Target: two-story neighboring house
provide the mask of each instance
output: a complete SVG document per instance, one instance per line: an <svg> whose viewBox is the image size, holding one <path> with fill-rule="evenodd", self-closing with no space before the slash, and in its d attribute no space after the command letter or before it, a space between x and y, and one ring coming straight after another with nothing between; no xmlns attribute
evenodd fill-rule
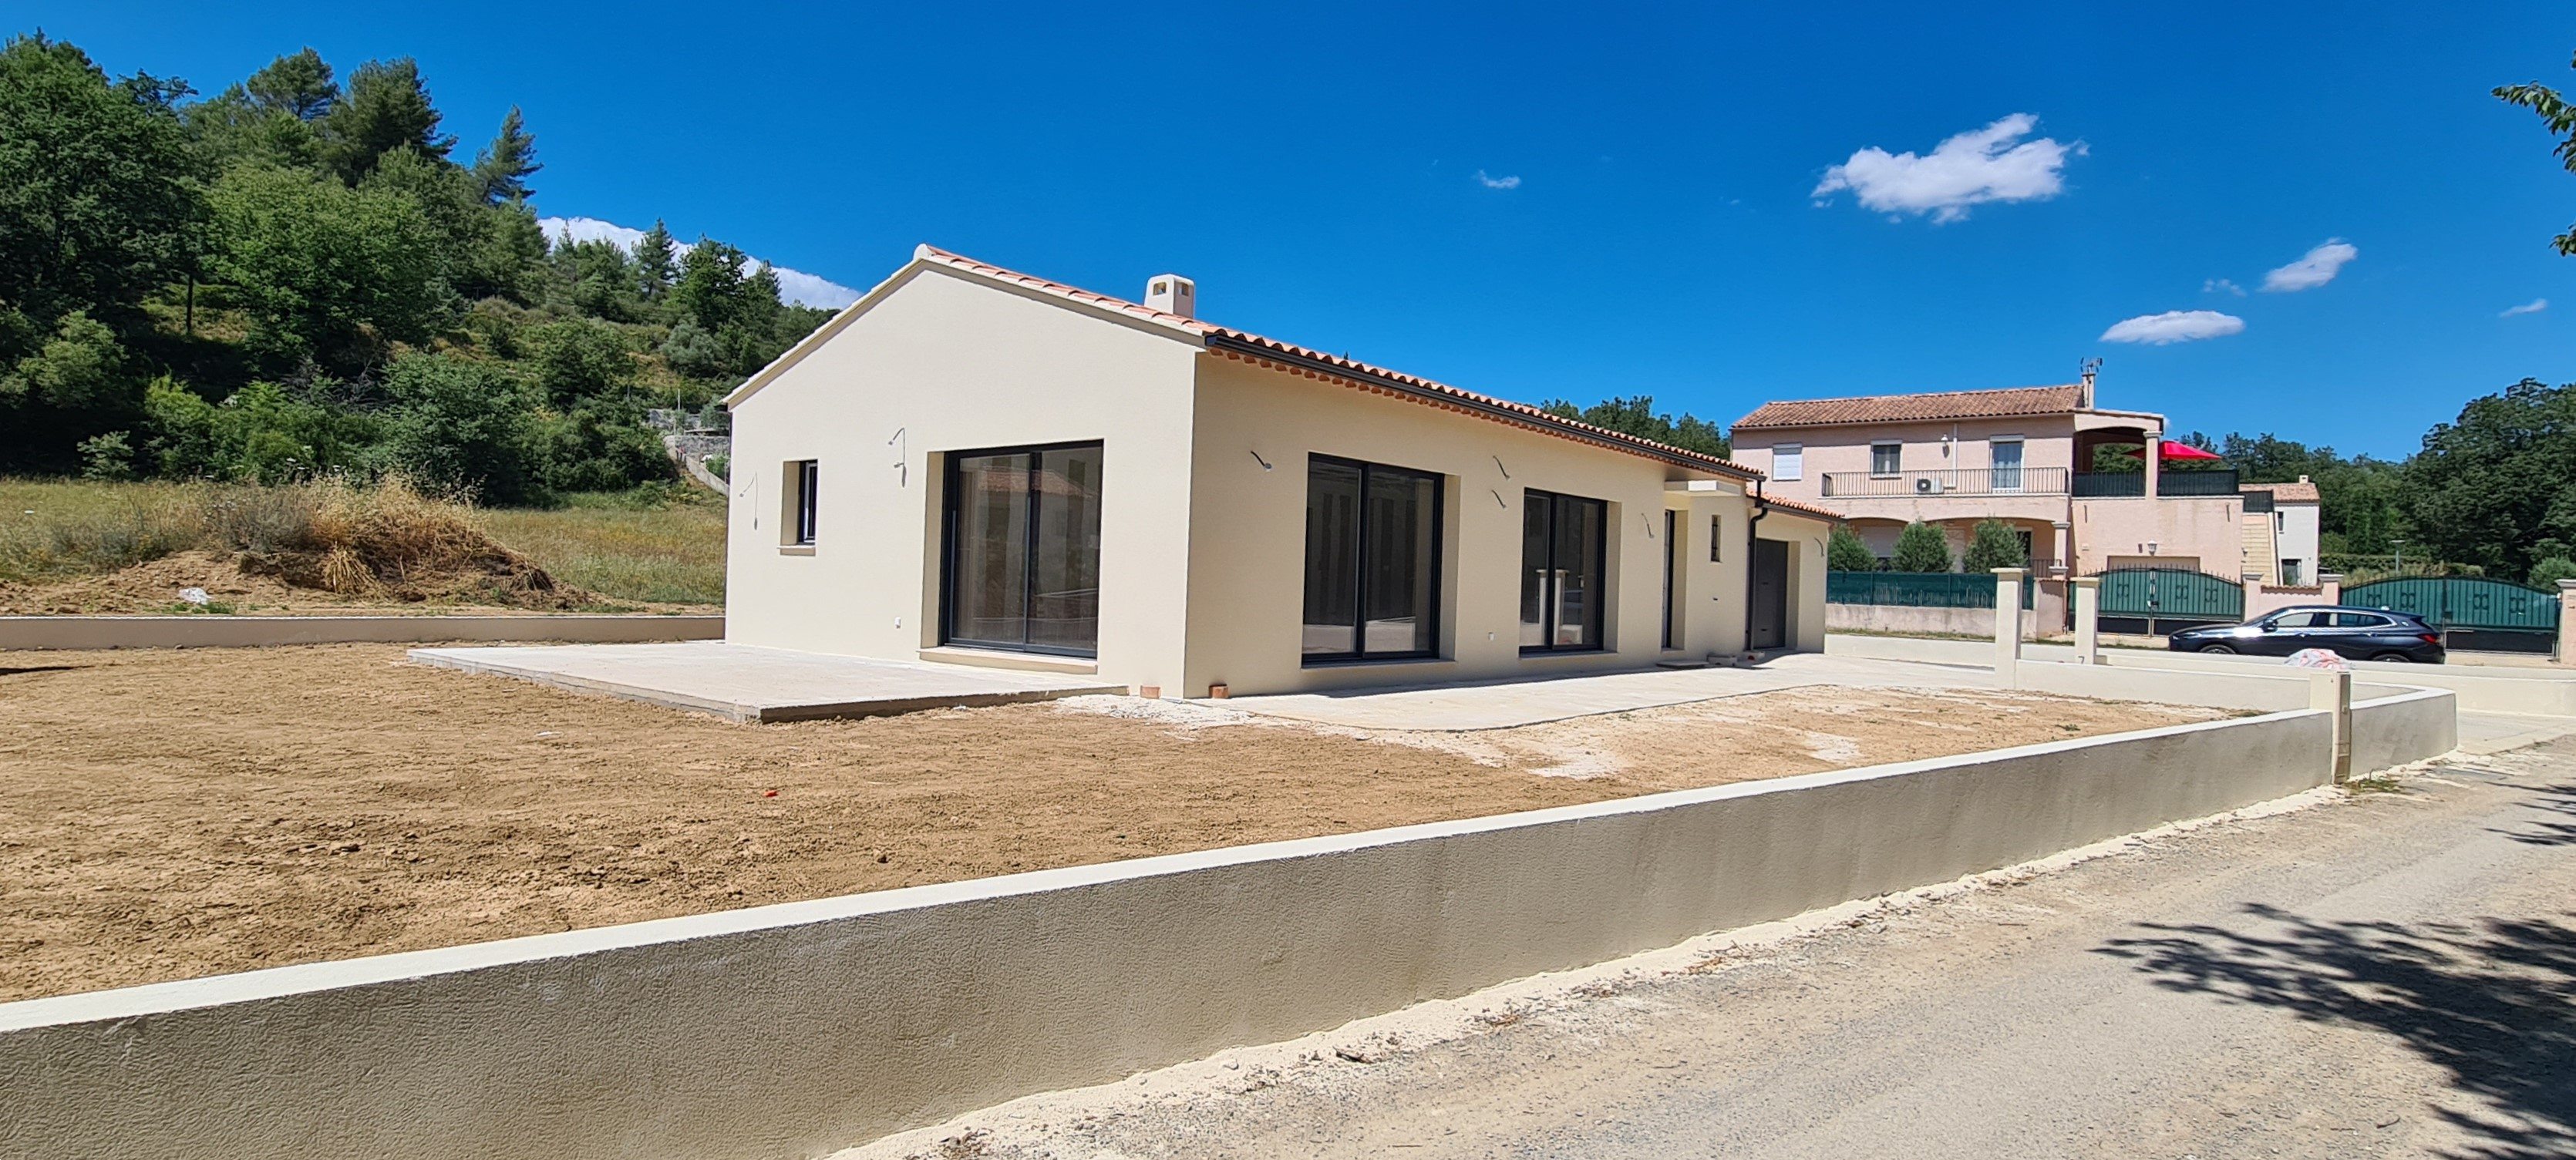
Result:
<svg viewBox="0 0 2576 1160"><path fill-rule="evenodd" d="M1741 418L1731 432L1736 460L1767 474L1766 494L1825 505L1841 513L1876 555L1889 557L1902 526L1917 519L1943 529L1955 558L1963 552L1974 524L1989 519L2005 521L2021 534L2034 572L2048 578L2140 566L2191 569L2235 580L2282 581L2286 557L2312 575L2315 551L2248 550L2247 503L2233 470L2174 470L2162 454L2144 455L2140 470L2095 472L2098 449L2121 444L2163 449L2167 423L2162 415L2097 407L2092 373L2066 385L1772 402Z"/></svg>

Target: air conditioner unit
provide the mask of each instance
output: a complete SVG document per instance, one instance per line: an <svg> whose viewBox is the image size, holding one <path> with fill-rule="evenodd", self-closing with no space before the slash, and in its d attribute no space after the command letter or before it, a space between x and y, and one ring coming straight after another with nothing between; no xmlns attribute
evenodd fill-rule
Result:
<svg viewBox="0 0 2576 1160"><path fill-rule="evenodd" d="M1915 482L1915 489L1918 494L1932 494L1938 489L1936 480L1928 476L1919 478Z"/></svg>

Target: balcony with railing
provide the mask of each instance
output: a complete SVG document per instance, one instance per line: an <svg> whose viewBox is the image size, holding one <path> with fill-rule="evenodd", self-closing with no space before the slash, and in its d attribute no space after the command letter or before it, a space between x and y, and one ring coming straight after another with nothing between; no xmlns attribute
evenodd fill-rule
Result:
<svg viewBox="0 0 2576 1160"><path fill-rule="evenodd" d="M2239 474L2234 469L2181 471L2167 470L2158 472L2156 494L2165 498L2225 497L2239 494ZM2142 471L2128 472L2081 472L2074 474L2072 494L2078 498L2108 498L2143 497L2146 493L2146 474Z"/></svg>
<svg viewBox="0 0 2576 1160"><path fill-rule="evenodd" d="M1866 472L1827 472L1822 475L1822 497L1910 497L2021 495L2067 495L2069 470L2057 467L1953 469L1878 474Z"/></svg>

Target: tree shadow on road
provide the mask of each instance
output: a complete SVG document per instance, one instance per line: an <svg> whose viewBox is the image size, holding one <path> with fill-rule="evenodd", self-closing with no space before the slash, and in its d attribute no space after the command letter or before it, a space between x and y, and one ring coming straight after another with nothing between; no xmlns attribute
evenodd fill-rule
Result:
<svg viewBox="0 0 2576 1160"><path fill-rule="evenodd" d="M2525 808L2551 815L2548 819L2524 823L2518 828L2491 831L2523 844L2550 846L2576 846L2576 784L2523 787L2532 799L2522 803Z"/></svg>
<svg viewBox="0 0 2576 1160"><path fill-rule="evenodd" d="M2114 940L2098 952L2135 961L2164 989L2211 994L2288 1011L2304 1020L2384 1031L2451 1073L2455 1088L2474 1097L2483 1109L2430 1109L2473 1141L2469 1149L2448 1154L2468 1160L2525 1160L2576 1155L2576 924L2550 919L2485 919L2464 923L2317 922L2262 905L2252 905L2258 933L2201 925L2143 924L2156 936Z"/></svg>

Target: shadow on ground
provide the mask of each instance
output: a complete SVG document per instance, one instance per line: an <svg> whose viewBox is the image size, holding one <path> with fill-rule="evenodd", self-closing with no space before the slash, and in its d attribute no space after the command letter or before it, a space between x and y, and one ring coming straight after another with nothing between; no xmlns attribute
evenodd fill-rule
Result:
<svg viewBox="0 0 2576 1160"><path fill-rule="evenodd" d="M2530 845L2557 846L2576 846L2576 783L2527 787L2532 799L2523 804L2527 808L2550 816L2543 819L2526 823L2519 828L2493 831L2514 841Z"/></svg>
<svg viewBox="0 0 2576 1160"><path fill-rule="evenodd" d="M2453 1088L2473 1098L2457 1107L2427 1109L2468 1136L2468 1148L2447 1154L2467 1160L2525 1160L2576 1155L2576 924L2556 919L2486 919L2463 923L2319 922L2258 904L2247 908L2259 933L2208 926L2144 924L2153 936L2112 941L2100 953L2133 960L2162 987L2286 1010L2305 1020L2384 1031L2451 1073Z"/></svg>

